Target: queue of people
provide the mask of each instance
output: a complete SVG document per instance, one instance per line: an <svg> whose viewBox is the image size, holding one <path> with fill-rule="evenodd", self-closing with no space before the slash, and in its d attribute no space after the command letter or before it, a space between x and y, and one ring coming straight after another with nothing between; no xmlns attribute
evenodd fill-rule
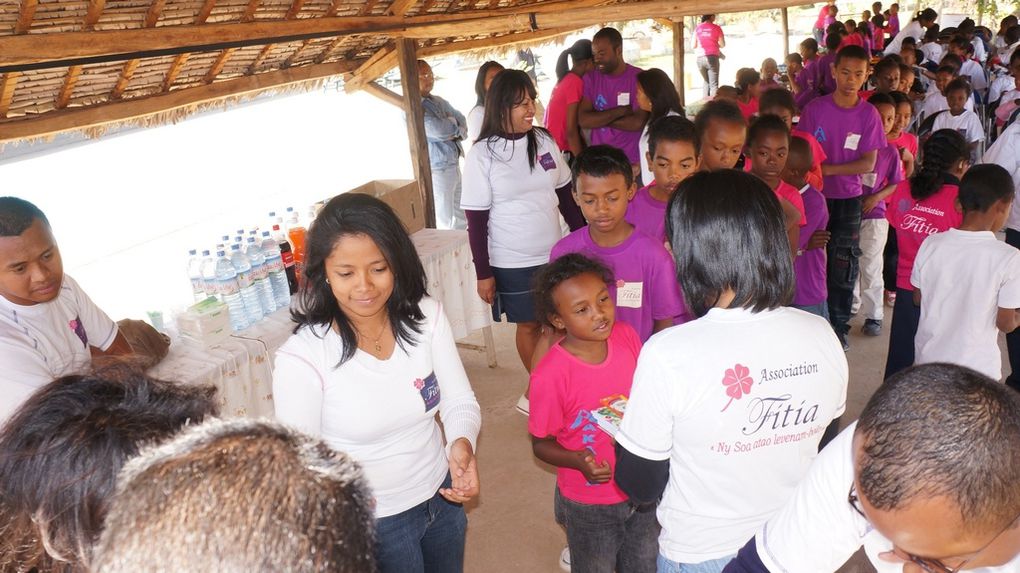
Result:
<svg viewBox="0 0 1020 573"><path fill-rule="evenodd" d="M537 90L528 73L486 64L477 76L481 122L458 173L467 120L431 93L431 69L419 61L421 91L447 139L429 136L438 158L457 159L457 186L448 198L466 219L480 298L515 326L515 346L531 383L516 407L526 415L533 455L557 469L552 509L569 542L559 562L573 572L832 572L862 546L880 570L1016 572L1020 560L1020 384L1003 377L996 333L1006 331L1012 367L1020 316L1020 204L1020 123L1007 121L987 151L958 125L924 128L898 75L907 59L886 55L873 66L869 46L848 42L829 21L823 57L809 44L790 83L761 89L761 73L748 69L731 96L722 89L689 120L665 74L625 63L620 32L608 27L568 48L550 110L563 129L535 127ZM393 210L370 195L344 194L326 203L307 233L303 287L293 310L294 334L277 352L272 385L277 422L217 421L212 389L151 380L127 363L90 369L94 358L135 352L119 329L64 272L46 215L26 200L0 197L0 341L5 412L0 441L0 570L73 571L244 570L456 573L463 570L467 521L463 505L482 491L477 446L483 418L441 304L431 297L413 244ZM865 336L882 332L879 277L892 266L896 288L885 381L857 420L838 433L849 384L850 317L863 313ZM953 78L940 87L951 117L961 116L974 89L969 80ZM936 20L926 9L901 34ZM596 415L607 409L623 419L617 427ZM1016 51L1006 60L1020 87ZM890 265L883 246L891 240L898 248ZM1007 244L994 237L1005 225Z"/></svg>

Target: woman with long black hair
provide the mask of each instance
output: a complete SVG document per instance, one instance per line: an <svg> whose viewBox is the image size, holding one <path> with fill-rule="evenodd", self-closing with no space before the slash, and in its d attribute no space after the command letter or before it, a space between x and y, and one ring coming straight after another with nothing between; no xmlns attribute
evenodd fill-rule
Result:
<svg viewBox="0 0 1020 573"><path fill-rule="evenodd" d="M469 112L466 117L469 146L477 139L480 132L484 115L485 101L485 97L493 80L497 74L505 69L503 65L494 61L487 61L479 67L476 77L475 84L476 104Z"/></svg>

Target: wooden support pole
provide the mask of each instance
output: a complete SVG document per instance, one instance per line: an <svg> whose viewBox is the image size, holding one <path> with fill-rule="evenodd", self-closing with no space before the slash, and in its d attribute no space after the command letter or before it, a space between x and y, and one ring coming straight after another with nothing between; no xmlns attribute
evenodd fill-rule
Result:
<svg viewBox="0 0 1020 573"><path fill-rule="evenodd" d="M787 7L781 7L783 45L784 57L790 54L789 41L790 37L789 20Z"/></svg>
<svg viewBox="0 0 1020 573"><path fill-rule="evenodd" d="M674 62L674 83L678 93L681 106L686 106L685 93L686 89L684 76L685 58L684 23L682 17L681 20L672 22Z"/></svg>
<svg viewBox="0 0 1020 573"><path fill-rule="evenodd" d="M369 82L364 85L363 90L385 102L395 106L401 109L404 109L404 100L402 96L375 82Z"/></svg>
<svg viewBox="0 0 1020 573"><path fill-rule="evenodd" d="M425 206L426 228L436 228L436 221L430 162L428 151L421 94L418 82L417 55L417 43L414 39L403 38L396 40L396 52L403 85L403 95L411 160L415 178L418 182Z"/></svg>

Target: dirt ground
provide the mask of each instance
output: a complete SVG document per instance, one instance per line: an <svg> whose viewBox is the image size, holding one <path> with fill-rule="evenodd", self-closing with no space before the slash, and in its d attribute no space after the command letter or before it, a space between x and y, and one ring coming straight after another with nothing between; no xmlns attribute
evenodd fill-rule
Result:
<svg viewBox="0 0 1020 573"><path fill-rule="evenodd" d="M565 542L565 533L555 522L552 511L555 474L551 467L533 458L527 431L527 419L513 407L526 386L527 375L516 354L512 326L497 323L494 327L499 366L493 370L487 367L484 354L461 348L461 355L482 409L483 425L478 447L481 493L476 502L468 507L469 526L467 534L466 571L470 573L554 573L559 571L558 559ZM881 381L888 341L887 331L891 312L887 312L885 331L881 337L870 338L860 334L860 318L852 321L849 386L847 412L841 421L844 426L857 418L866 402ZM838 573L873 573L874 569L861 554L857 554ZM477 332L470 341L481 343L481 336Z"/></svg>

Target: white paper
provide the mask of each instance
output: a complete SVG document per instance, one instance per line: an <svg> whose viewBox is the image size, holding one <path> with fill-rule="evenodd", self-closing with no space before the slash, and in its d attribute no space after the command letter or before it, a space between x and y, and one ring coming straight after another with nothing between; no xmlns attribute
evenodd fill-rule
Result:
<svg viewBox="0 0 1020 573"><path fill-rule="evenodd" d="M643 282L621 282L617 282L617 307L639 308L642 306Z"/></svg>
<svg viewBox="0 0 1020 573"><path fill-rule="evenodd" d="M874 188L877 180L877 173L866 173L861 175L861 181L862 185L870 188Z"/></svg>
<svg viewBox="0 0 1020 573"><path fill-rule="evenodd" d="M844 146L845 149L856 150L858 149L859 143L861 138L861 134L851 133L847 135Z"/></svg>
<svg viewBox="0 0 1020 573"><path fill-rule="evenodd" d="M617 106L630 106L630 93L628 92L617 93Z"/></svg>

